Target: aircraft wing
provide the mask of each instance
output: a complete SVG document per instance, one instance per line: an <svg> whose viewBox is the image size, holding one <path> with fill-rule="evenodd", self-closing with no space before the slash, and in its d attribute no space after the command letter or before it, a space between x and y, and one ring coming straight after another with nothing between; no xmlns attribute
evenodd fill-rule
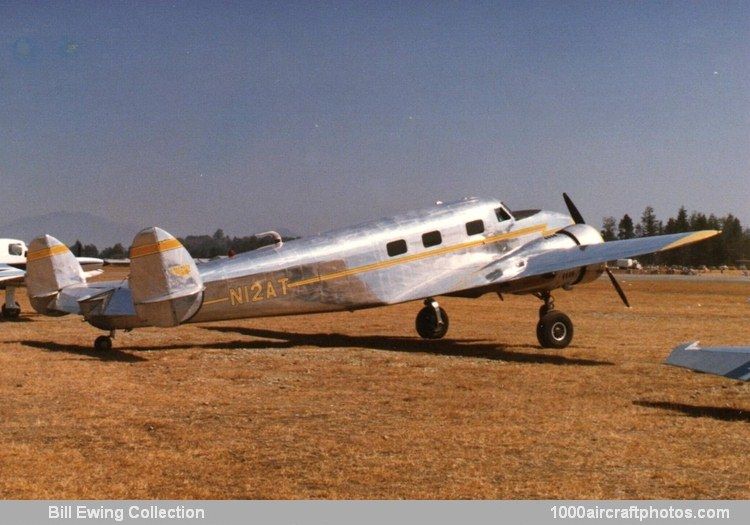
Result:
<svg viewBox="0 0 750 525"><path fill-rule="evenodd" d="M25 275L25 271L5 264L0 264L0 283L9 284L16 281L21 282Z"/></svg>
<svg viewBox="0 0 750 525"><path fill-rule="evenodd" d="M733 379L745 381L750 381L750 348L734 347L721 347L701 348L696 340L695 342L681 345L675 348L664 362L669 365L686 368L700 372L723 376Z"/></svg>
<svg viewBox="0 0 750 525"><path fill-rule="evenodd" d="M0 283L7 284L15 283L20 284L22 283L25 277L25 271L5 264L0 264ZM84 274L87 279L104 273L102 269L94 269L96 270L85 271Z"/></svg>
<svg viewBox="0 0 750 525"><path fill-rule="evenodd" d="M557 249L549 249L542 247L522 247L506 255L475 254L470 257L462 256L454 262L449 261L437 268L431 268L422 284L416 287L412 287L393 297L390 302L394 303L437 295L455 295L467 297L474 297L492 290L494 286L520 279L588 266L622 258L631 258L639 255L672 249L711 237L719 232L708 230L615 241Z"/></svg>
<svg viewBox="0 0 750 525"><path fill-rule="evenodd" d="M527 253L522 249L507 257L502 258L486 266L482 271L486 284L502 283L521 278L535 276L574 268L603 263L613 260L669 250L714 236L720 232L712 230L701 231L621 240L561 249L543 250Z"/></svg>

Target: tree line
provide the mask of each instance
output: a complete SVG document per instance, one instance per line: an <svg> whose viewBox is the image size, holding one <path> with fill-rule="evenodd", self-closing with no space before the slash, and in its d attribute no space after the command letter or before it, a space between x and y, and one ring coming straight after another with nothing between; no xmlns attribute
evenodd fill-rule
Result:
<svg viewBox="0 0 750 525"><path fill-rule="evenodd" d="M224 255L242 253L275 243L275 238L268 236L259 237L255 235L240 237L228 237L221 228L212 235L191 235L178 239L188 251L193 258L211 258ZM96 257L104 259L123 259L128 257L129 248L125 248L121 243L100 250L93 244L84 244L78 239L70 248L75 255L81 257ZM283 237L284 241L290 240L294 237Z"/></svg>
<svg viewBox="0 0 750 525"><path fill-rule="evenodd" d="M618 221L613 217L604 217L601 233L605 241L704 230L720 230L721 234L702 242L665 252L639 257L641 263L686 266L716 266L725 265L732 266L740 264L739 261L750 259L750 229L743 229L739 219L731 214L721 217L695 211L689 214L684 206L679 207L676 217L670 217L665 223L657 218L652 207L647 205L637 224L627 213Z"/></svg>
<svg viewBox="0 0 750 525"><path fill-rule="evenodd" d="M750 229L743 229L739 219L731 214L721 217L694 211L689 214L684 206L680 207L675 217L670 217L665 223L657 218L652 207L647 206L637 223L627 213L618 221L612 216L604 217L601 233L605 241L710 229L722 231L720 235L699 243L674 250L640 257L641 263L686 266L701 266L737 265L739 261L750 259ZM241 237L229 237L219 228L213 235L190 235L179 240L194 258L211 258L232 253L238 254L256 249L274 243L274 239L268 236L260 237L254 235ZM83 244L78 239L70 249L78 256L117 259L128 258L128 249L119 243L99 251L94 244ZM285 242L294 238L284 238Z"/></svg>

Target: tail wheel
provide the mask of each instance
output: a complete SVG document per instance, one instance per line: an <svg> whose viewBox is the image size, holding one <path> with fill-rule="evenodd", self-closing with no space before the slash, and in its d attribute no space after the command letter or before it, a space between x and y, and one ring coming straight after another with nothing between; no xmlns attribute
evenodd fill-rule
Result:
<svg viewBox="0 0 750 525"><path fill-rule="evenodd" d="M442 307L439 307L440 315L442 322L439 322L434 308L430 306L425 306L418 314L416 318L416 330L421 337L427 339L439 339L445 336L448 330L449 322L448 315Z"/></svg>
<svg viewBox="0 0 750 525"><path fill-rule="evenodd" d="M94 349L98 352L109 352L112 348L112 339L108 336L100 336L95 339L94 345Z"/></svg>
<svg viewBox="0 0 750 525"><path fill-rule="evenodd" d="M569 317L564 313L557 311L551 311L540 318L536 329L538 341L543 348L549 348L562 349L568 346L572 340L573 336L573 324Z"/></svg>

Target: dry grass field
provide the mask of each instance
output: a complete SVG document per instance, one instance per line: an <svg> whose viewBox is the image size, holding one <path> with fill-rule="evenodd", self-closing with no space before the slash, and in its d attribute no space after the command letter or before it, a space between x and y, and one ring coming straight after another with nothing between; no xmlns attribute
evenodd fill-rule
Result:
<svg viewBox="0 0 750 525"><path fill-rule="evenodd" d="M750 436L750 385L660 364L674 345L697 338L705 345L750 343L750 282L630 281L621 276L634 309L625 310L606 279L556 295L557 305L577 323L573 345L563 352L540 350L534 334L538 301L530 297L485 297L478 300L443 299L452 323L446 340L425 342L417 338L413 326L418 303L361 312L190 325L172 329L146 329L116 336L114 351L100 355L89 349L99 332L75 317L47 318L32 313L22 290L23 319L0 325L0 498L750 498L746 461Z"/></svg>

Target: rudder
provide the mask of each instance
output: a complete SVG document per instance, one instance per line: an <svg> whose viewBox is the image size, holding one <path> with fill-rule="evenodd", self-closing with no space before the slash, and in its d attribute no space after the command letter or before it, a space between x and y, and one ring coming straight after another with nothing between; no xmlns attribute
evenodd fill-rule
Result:
<svg viewBox="0 0 750 525"><path fill-rule="evenodd" d="M40 313L50 315L61 313L48 308L57 296L59 291L68 286L86 283L85 275L81 266L69 248L57 239L49 235L44 235L34 239L30 244L27 256L26 281L30 302L35 310Z"/></svg>
<svg viewBox="0 0 750 525"><path fill-rule="evenodd" d="M186 321L196 313L201 306L204 287L195 263L191 256L178 240L160 228L152 227L143 230L137 234L130 249L130 270L129 283L136 312L139 318L154 326L175 326Z"/></svg>

